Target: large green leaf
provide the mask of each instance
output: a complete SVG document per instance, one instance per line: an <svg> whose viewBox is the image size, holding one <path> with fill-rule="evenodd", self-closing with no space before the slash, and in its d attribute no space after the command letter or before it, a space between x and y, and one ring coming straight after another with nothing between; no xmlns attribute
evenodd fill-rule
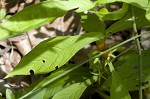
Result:
<svg viewBox="0 0 150 99"><path fill-rule="evenodd" d="M98 77L94 76L90 79L88 79L83 82L76 83L69 86L70 87L65 88L62 90L56 93L52 99L79 99L86 88L98 79L96 78Z"/></svg>
<svg viewBox="0 0 150 99"><path fill-rule="evenodd" d="M111 99L131 99L131 98L127 89L126 86L125 87L122 81L116 71L113 71L112 74L112 83L110 88L112 89L110 91Z"/></svg>
<svg viewBox="0 0 150 99"><path fill-rule="evenodd" d="M81 67L71 72L55 81L51 83L50 83L46 86L45 86L47 89L47 91L45 95L45 98L49 98L53 96L54 94L63 89L69 86L70 85L74 84L75 83L81 82L91 77L92 76L89 72L88 68L84 67ZM70 69L74 66L76 65L69 66L67 65L66 67L59 70L55 72L51 75L38 84L35 88L35 89L38 88L39 88L52 79L65 72ZM50 94L47 94L48 93Z"/></svg>
<svg viewBox="0 0 150 99"><path fill-rule="evenodd" d="M123 4L122 8L117 11L109 12L108 11L106 8L102 8L99 12L99 14L103 19L108 20L117 20L123 18L126 14L126 13L128 10L128 4L124 3Z"/></svg>
<svg viewBox="0 0 150 99"><path fill-rule="evenodd" d="M56 69L54 68L57 66L59 67L63 65L78 51L87 44L91 43L92 42L96 41L104 37L103 36L103 35L99 33L88 33L86 34L74 36L70 36L58 37L46 40L42 42L30 52L25 56L23 57L21 61L12 72L11 72L4 78L7 78L16 75L30 75L30 71L31 69L34 73L35 74L42 74L50 72Z"/></svg>
<svg viewBox="0 0 150 99"><path fill-rule="evenodd" d="M146 10L148 4L148 0L97 0L97 2L95 3L104 4L115 2L123 2L128 3L132 5L136 6L142 9L145 9Z"/></svg>
<svg viewBox="0 0 150 99"><path fill-rule="evenodd" d="M91 77L93 76L89 73L89 72L88 68L84 67L82 67L82 66L73 71L62 77L54 81L51 81L51 80L65 72L71 69L76 65L67 65L65 66L61 68L60 68L54 72L49 76L45 78L41 81L36 84L36 85L34 84L28 87L23 89L16 93L16 98L19 98L26 95L27 94L31 91L33 90L37 90L38 88L38 91L35 91L31 93L31 94L26 97L26 99L27 99L31 96L33 96L41 91L46 89L46 91L43 99L47 99L51 98L54 94L63 89L67 87L72 84L76 83L81 82Z"/></svg>
<svg viewBox="0 0 150 99"><path fill-rule="evenodd" d="M121 30L127 29L128 28L132 28L133 26L132 13L130 10L126 15L125 17L114 23L106 30L106 34L108 35L112 35L110 34L115 33ZM137 27L139 27L150 26L150 22L146 19L145 15L146 11L138 8L137 7L133 7L134 10L135 20Z"/></svg>
<svg viewBox="0 0 150 99"><path fill-rule="evenodd" d="M98 15L94 13L90 13L86 14L83 14L81 17L82 20L81 20L83 28L87 31L92 32L99 32L103 33L104 32L106 27L102 19L100 19Z"/></svg>
<svg viewBox="0 0 150 99"><path fill-rule="evenodd" d="M10 18L4 22L0 25L0 40L6 38L7 38L13 35L19 34L28 30L36 28L48 22L52 21L57 18L64 15L67 11L72 9L79 8L75 11L80 12L82 12L86 10L90 9L94 6L93 5L90 0L74 0L66 1L54 0L50 0L52 1L47 1L43 2L30 6L26 8L14 15Z"/></svg>
<svg viewBox="0 0 150 99"><path fill-rule="evenodd" d="M138 63L139 59L138 60L138 55L135 50L131 51L125 53L120 57L118 59L114 64L118 74L127 88L129 90L127 91L132 91L139 90L139 67ZM143 72L142 75L143 81L142 79L143 83L142 81L143 85L143 88L149 87L150 86L149 82L150 80L150 72L149 74L150 68L150 64L149 60L150 54L150 50L148 50L141 52L143 53L142 62L143 60L142 65L143 66L142 68ZM111 77L103 84L102 89L109 90L109 87L111 83Z"/></svg>

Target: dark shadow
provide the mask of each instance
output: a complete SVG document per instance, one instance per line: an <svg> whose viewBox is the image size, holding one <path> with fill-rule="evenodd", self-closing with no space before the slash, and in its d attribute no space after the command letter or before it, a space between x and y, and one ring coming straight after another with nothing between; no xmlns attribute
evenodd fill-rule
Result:
<svg viewBox="0 0 150 99"><path fill-rule="evenodd" d="M75 35L75 34L80 23L80 15L74 12L74 10L71 10L67 12L64 17L63 20L64 26L66 21L67 22L71 17L73 17L72 21L69 23L69 27L68 25L66 31L64 31L64 32L55 28L49 27L51 28L47 28L47 30L51 31L55 31L56 35L59 36ZM58 23L61 23L61 19L60 22ZM73 31L70 31L71 30Z"/></svg>
<svg viewBox="0 0 150 99"><path fill-rule="evenodd" d="M63 21L65 21L63 22L67 21L67 17L69 19L68 17L74 16L74 17L73 21L72 21L67 29L64 34L66 34L70 32L69 30L72 29L73 30L74 29L73 33L74 31L75 33L78 27L80 23L81 25L80 20L81 18L79 14L75 13L74 10L72 10L68 12L69 13L65 15L67 16L65 16Z"/></svg>
<svg viewBox="0 0 150 99"><path fill-rule="evenodd" d="M16 13L18 10L19 9L15 9L15 12L9 12L10 9L14 8L14 7L19 5L20 4L24 2L24 0L6 0L6 11L9 15L12 14Z"/></svg>
<svg viewBox="0 0 150 99"><path fill-rule="evenodd" d="M63 86L63 87L67 87L65 86L69 83L70 84L72 84L80 82L84 82L84 81L92 76L92 74L90 74L89 69L86 67L81 67L83 66L80 67L77 69L71 72L67 75L65 75L69 77L65 82ZM85 82L85 85L89 86L89 84ZM72 66L70 66L68 69L74 67ZM73 65L75 66L77 65ZM65 71L64 70L64 72L65 72Z"/></svg>
<svg viewBox="0 0 150 99"><path fill-rule="evenodd" d="M43 39L49 36L45 35L47 34L40 33L38 33L34 35L36 38L43 38Z"/></svg>

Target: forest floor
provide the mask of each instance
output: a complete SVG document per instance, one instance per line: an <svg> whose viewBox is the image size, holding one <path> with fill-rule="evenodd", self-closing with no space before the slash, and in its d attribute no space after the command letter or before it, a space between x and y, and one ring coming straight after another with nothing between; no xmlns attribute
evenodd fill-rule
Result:
<svg viewBox="0 0 150 99"><path fill-rule="evenodd" d="M77 31L81 34L85 33L84 29L79 27L81 26L80 20L80 16L72 11L69 11L65 16L58 18L51 23L48 23L36 29L28 31L17 36L0 41L0 92L5 95L5 91L8 87L9 88L13 90L17 90L23 87L28 86L34 81L38 79L42 76L25 76L13 77L6 80L3 79L9 72L13 70L20 61L22 57L26 55L29 52L37 45L44 40L54 37L58 36L75 35L76 35ZM7 12L7 16L5 17L10 17L13 15L26 7L40 2L40 0L4 0L0 1L0 8L4 8ZM97 48L95 44L91 44L86 46L75 55L70 61L70 62L79 63L87 59L88 57L88 53L92 50ZM111 36L106 40L106 44L110 45L116 42L120 42L132 36L132 30L128 29L130 30L122 31L121 31ZM150 34L142 36L141 41L142 39L142 46L145 50L150 48ZM141 29L140 32L143 33L149 31L149 29ZM128 43L127 45L124 46L128 46ZM3 3L4 5L1 4Z"/></svg>

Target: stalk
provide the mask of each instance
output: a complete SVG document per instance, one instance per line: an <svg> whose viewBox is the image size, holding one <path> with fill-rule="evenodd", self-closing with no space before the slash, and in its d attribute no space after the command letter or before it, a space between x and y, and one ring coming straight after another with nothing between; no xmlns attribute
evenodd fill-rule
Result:
<svg viewBox="0 0 150 99"><path fill-rule="evenodd" d="M138 60L139 64L138 62L139 66L139 99L142 99L143 94L142 91L142 51L140 43L139 38L137 38L135 39L137 48L139 61ZM133 28L133 30L136 37L138 35L137 28L135 20L134 10L132 6L131 5L132 14Z"/></svg>

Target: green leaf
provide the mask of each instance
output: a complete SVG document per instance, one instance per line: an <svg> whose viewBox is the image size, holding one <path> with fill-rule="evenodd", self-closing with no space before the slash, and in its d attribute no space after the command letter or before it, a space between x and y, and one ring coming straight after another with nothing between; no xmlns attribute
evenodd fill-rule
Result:
<svg viewBox="0 0 150 99"><path fill-rule="evenodd" d="M116 2L123 2L133 5L142 9L145 9L146 11L147 6L149 1L147 0L99 0L95 2L98 4L104 4Z"/></svg>
<svg viewBox="0 0 150 99"><path fill-rule="evenodd" d="M0 93L0 99L2 99L2 93Z"/></svg>
<svg viewBox="0 0 150 99"><path fill-rule="evenodd" d="M34 74L44 74L52 71L56 69L54 68L57 66L59 67L63 65L78 51L87 44L91 43L92 42L96 41L104 37L103 34L95 33L88 33L86 34L74 36L70 36L58 37L46 40L42 42L37 46L30 52L25 56L24 56L20 62L13 71L8 74L5 78L7 78L16 75L30 75L30 70L33 70L34 72Z"/></svg>
<svg viewBox="0 0 150 99"><path fill-rule="evenodd" d="M133 90L137 90L139 89L138 85L139 87L139 80L138 82L139 77L138 64L139 62L138 55L135 51L133 52L134 51L130 51L126 53L121 57L120 57L116 63L115 64L119 70L118 72L120 76L121 77L123 78L126 85L128 89L128 90L133 91ZM147 50L142 52L143 53L142 58L143 74L143 88L146 87L150 86L149 84L150 76L149 72L150 68L150 62L148 61L150 56L150 50Z"/></svg>
<svg viewBox="0 0 150 99"><path fill-rule="evenodd" d="M126 16L118 21L114 23L106 30L106 34L109 35L110 35L119 31L122 30L129 28L133 27L132 26L132 21L128 19L131 19L131 12L128 12Z"/></svg>
<svg viewBox="0 0 150 99"><path fill-rule="evenodd" d="M112 12L108 12L106 8L103 8L98 12L101 17L106 20L117 20L123 18L128 10L128 4L124 3L123 2L123 7L117 11Z"/></svg>
<svg viewBox="0 0 150 99"><path fill-rule="evenodd" d="M94 6L93 5L90 0L76 0L64 1L56 0L53 0L49 1L45 1L28 7L22 10L4 22L0 25L0 40L7 38L14 35L19 34L28 30L34 29L46 23L46 22L50 22L59 17L62 16L69 10L78 8L77 11L78 12L82 12L86 10L90 9Z"/></svg>
<svg viewBox="0 0 150 99"><path fill-rule="evenodd" d="M48 84L48 85L44 87L47 88L47 91L45 95L45 99L52 97L54 94L63 89L67 87L72 84L79 82L81 82L91 77L92 76L89 72L88 68L82 67L81 67L77 69L64 76L53 82ZM67 69L66 67L61 69L60 70L55 72L41 82L35 87L35 89L38 88L42 87L46 83L52 79L65 72L70 69L74 66L76 65L71 65L73 66L67 66ZM47 94L48 93L50 94Z"/></svg>
<svg viewBox="0 0 150 99"><path fill-rule="evenodd" d="M25 99L44 99L44 94L45 96L46 89L42 89L34 93L28 97L26 98L22 98Z"/></svg>
<svg viewBox="0 0 150 99"><path fill-rule="evenodd" d="M81 82L73 84L66 88L58 92L54 95L52 99L79 99L86 88L97 80L97 78L98 77L94 76L90 79L88 79L83 82Z"/></svg>
<svg viewBox="0 0 150 99"><path fill-rule="evenodd" d="M131 28L133 27L132 14L130 10L126 15L125 17L114 23L106 30L106 34L109 35L110 35L119 31L122 30L126 29ZM150 22L146 19L145 15L146 11L138 8L137 7L133 7L134 10L135 20L137 27L140 28L138 27L150 26Z"/></svg>
<svg viewBox="0 0 150 99"><path fill-rule="evenodd" d="M13 93L10 89L7 89L6 92L6 99L15 99L15 95Z"/></svg>
<svg viewBox="0 0 150 99"><path fill-rule="evenodd" d="M15 93L15 97L18 99L24 95L25 94L33 90L36 85L45 78L41 78L43 79L40 79L31 83L30 86L26 87L24 87L20 89L16 92ZM39 91L46 90L44 88L42 89L35 93L41 92ZM33 97L35 95L32 91ZM29 96L30 98L30 95Z"/></svg>
<svg viewBox="0 0 150 99"><path fill-rule="evenodd" d="M127 89L124 85L122 81L116 71L113 71L112 74L112 82L110 92L111 99L131 99L131 98Z"/></svg>
<svg viewBox="0 0 150 99"><path fill-rule="evenodd" d="M102 19L100 19L98 15L94 13L87 13L89 14L85 14L81 16L82 20L81 20L83 28L87 31L92 32L99 32L103 33L104 32L106 27Z"/></svg>
<svg viewBox="0 0 150 99"><path fill-rule="evenodd" d="M80 13L78 12L83 12L90 9L94 7L94 4L90 1L92 0L69 0L68 4L64 7L67 7L69 9L74 7L75 8L79 8L75 11L77 12ZM59 2L60 2L60 1L59 0Z"/></svg>
<svg viewBox="0 0 150 99"><path fill-rule="evenodd" d="M150 3L148 3L148 6L146 10L146 17L150 22Z"/></svg>
<svg viewBox="0 0 150 99"><path fill-rule="evenodd" d="M0 9L0 20L4 19L5 15L6 17L6 13L5 9Z"/></svg>
<svg viewBox="0 0 150 99"><path fill-rule="evenodd" d="M16 93L16 98L19 98L26 95L27 94L31 91L32 93L25 98L29 98L29 96L33 96L35 94L34 92L36 92L36 94L44 89L45 90L46 88L45 96L44 94L44 99L48 99L52 97L54 94L63 89L67 87L72 84L76 83L81 82L93 76L89 73L89 69L86 67L82 67L82 66L78 68L64 76L56 80L52 81L50 80L57 78L57 76L58 76L67 71L71 69L76 65L74 65L68 64L68 65L58 69L50 74L51 75L45 78L41 81L35 84L35 83L26 88L23 89ZM39 90L33 92L32 90Z"/></svg>
<svg viewBox="0 0 150 99"><path fill-rule="evenodd" d="M138 58L138 55L135 50L131 50L131 51L125 53L120 57L118 59L114 64L114 65L116 69L118 74L127 88L128 91L132 91L139 90L139 71L138 67L139 69L138 60L139 62ZM150 68L150 64L149 60L150 54L150 50L146 50L141 53L143 53L142 62L143 69L142 73L143 71L142 77L143 88L146 88L150 86L150 72L149 74ZM111 77L109 77L108 80L106 80L102 87L102 89L107 90L109 91L109 87L111 83Z"/></svg>
<svg viewBox="0 0 150 99"><path fill-rule="evenodd" d="M37 90L37 91L33 92L33 89L31 93L31 95L24 96L24 94L23 93L26 93L27 94L28 93L28 91L30 92L31 90L28 90L28 89L30 89L30 88L26 89L25 90L23 89L23 92L21 92L19 91L19 92L17 92L17 94L18 96L16 96L16 99L44 99L44 96L46 92L46 88L42 88L40 90ZM20 92L21 94L19 95ZM28 90L28 91L27 91Z"/></svg>

